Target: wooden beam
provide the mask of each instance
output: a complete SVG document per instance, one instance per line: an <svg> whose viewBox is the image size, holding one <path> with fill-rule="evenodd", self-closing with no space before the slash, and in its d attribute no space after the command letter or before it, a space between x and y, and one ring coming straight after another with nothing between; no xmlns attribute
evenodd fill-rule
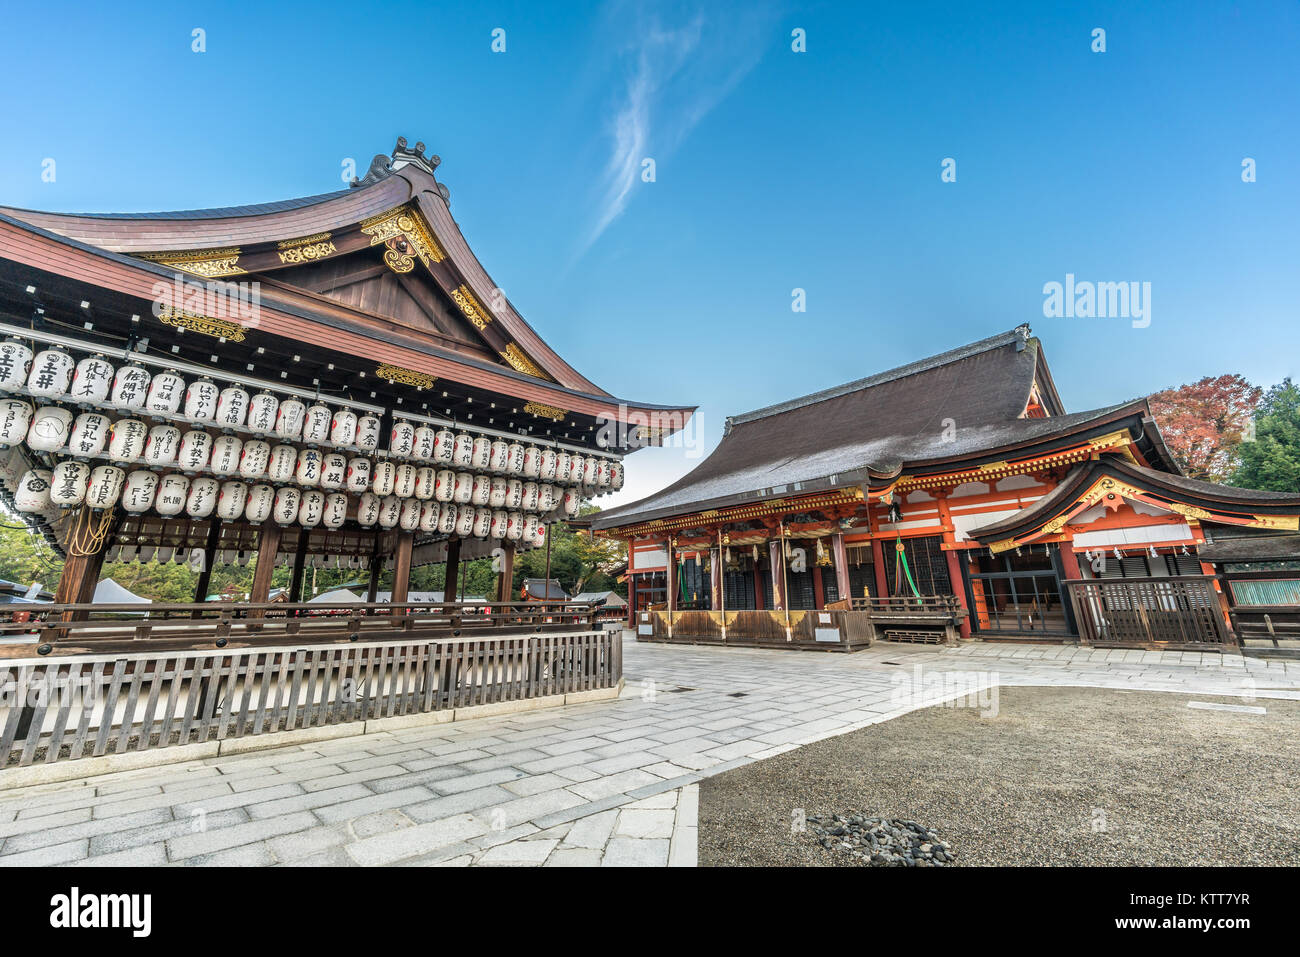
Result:
<svg viewBox="0 0 1300 957"><path fill-rule="evenodd" d="M222 527L222 522L214 517L210 522L209 530L204 549L204 568L200 571L196 584L193 601L197 605L202 606L206 602L207 592L210 586L216 550L219 543ZM191 617L196 618L201 616L201 607L193 612Z"/></svg>
<svg viewBox="0 0 1300 957"><path fill-rule="evenodd" d="M852 597L848 566L847 551L842 532L837 532L832 537L832 549L838 596L840 601Z"/></svg>
<svg viewBox="0 0 1300 957"><path fill-rule="evenodd" d="M784 556L781 539L769 541L770 574L772 579L773 601L773 609L778 611L785 610L786 604L784 573Z"/></svg>
<svg viewBox="0 0 1300 957"><path fill-rule="evenodd" d="M408 595L414 537L414 531L400 531L397 536L394 564L393 581L390 603L394 605L394 614L396 614L396 606L407 600Z"/></svg>
<svg viewBox="0 0 1300 957"><path fill-rule="evenodd" d="M456 602L458 593L459 557L461 541L459 537L452 537L448 542L444 590L444 601L451 603Z"/></svg>
<svg viewBox="0 0 1300 957"><path fill-rule="evenodd" d="M889 593L885 566L884 551L881 538L873 538L871 544L873 559L873 567L876 589L876 597L888 597Z"/></svg>
<svg viewBox="0 0 1300 957"><path fill-rule="evenodd" d="M372 604L376 602L380 577L383 565L383 557L379 549L380 536L376 534L375 545L369 567L369 577L366 602Z"/></svg>
<svg viewBox="0 0 1300 957"><path fill-rule="evenodd" d="M502 554L500 570L498 574L497 593L497 601L508 602L513 600L513 568L516 548L513 542L506 541L502 546Z"/></svg>
<svg viewBox="0 0 1300 957"><path fill-rule="evenodd" d="M253 604L260 604L268 601L270 586L283 533L281 526L272 522L263 525L260 532L257 560L249 600ZM250 617L263 617L264 610L255 610L250 612Z"/></svg>

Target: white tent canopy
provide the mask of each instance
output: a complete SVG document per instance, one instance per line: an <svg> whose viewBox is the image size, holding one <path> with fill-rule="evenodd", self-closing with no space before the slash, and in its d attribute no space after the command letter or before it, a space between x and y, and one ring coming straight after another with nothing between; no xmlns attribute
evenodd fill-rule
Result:
<svg viewBox="0 0 1300 957"><path fill-rule="evenodd" d="M151 600L137 595L133 593L113 580L107 578L98 582L95 589L93 601L98 604L152 604Z"/></svg>
<svg viewBox="0 0 1300 957"><path fill-rule="evenodd" d="M320 594L310 599L308 603L327 603L332 604L355 603L361 603L363 599L349 590L340 588L331 590Z"/></svg>

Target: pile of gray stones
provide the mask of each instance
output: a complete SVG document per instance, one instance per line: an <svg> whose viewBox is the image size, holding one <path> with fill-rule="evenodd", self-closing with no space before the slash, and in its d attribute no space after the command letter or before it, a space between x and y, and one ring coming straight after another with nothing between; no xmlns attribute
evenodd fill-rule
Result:
<svg viewBox="0 0 1300 957"><path fill-rule="evenodd" d="M919 867L942 867L954 864L955 852L948 842L940 840L936 832L913 821L866 816L862 814L851 813L846 815L830 815L808 816L806 835L828 851L847 855L856 863L868 866Z"/></svg>

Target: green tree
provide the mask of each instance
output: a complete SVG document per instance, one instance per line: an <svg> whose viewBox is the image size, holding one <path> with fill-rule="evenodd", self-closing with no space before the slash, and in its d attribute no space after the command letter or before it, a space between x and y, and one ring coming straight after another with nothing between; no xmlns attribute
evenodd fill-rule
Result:
<svg viewBox="0 0 1300 957"><path fill-rule="evenodd" d="M1253 441L1249 435L1239 448L1241 464L1232 477L1231 484L1241 487L1288 492L1300 492L1300 388L1288 377L1280 383L1270 388L1259 405L1254 422Z"/></svg>

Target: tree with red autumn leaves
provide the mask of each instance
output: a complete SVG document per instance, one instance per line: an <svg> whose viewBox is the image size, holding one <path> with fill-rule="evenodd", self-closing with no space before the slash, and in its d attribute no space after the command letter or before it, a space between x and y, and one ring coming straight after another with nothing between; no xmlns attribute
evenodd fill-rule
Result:
<svg viewBox="0 0 1300 957"><path fill-rule="evenodd" d="M1239 463L1238 448L1245 434L1251 427L1255 410L1262 396L1262 389L1252 385L1242 376L1225 374L1217 377L1207 376L1194 383L1164 390L1149 397L1150 406L1166 443L1190 477L1223 483L1232 476Z"/></svg>

